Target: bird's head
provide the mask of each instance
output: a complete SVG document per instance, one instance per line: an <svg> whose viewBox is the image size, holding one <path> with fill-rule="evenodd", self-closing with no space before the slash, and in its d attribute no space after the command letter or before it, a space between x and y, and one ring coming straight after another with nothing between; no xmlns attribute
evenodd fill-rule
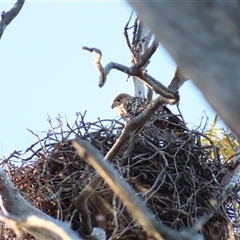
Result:
<svg viewBox="0 0 240 240"><path fill-rule="evenodd" d="M128 94L123 93L121 94L120 94L113 99L111 107L112 109L116 107L117 108L122 104L130 97L132 97Z"/></svg>

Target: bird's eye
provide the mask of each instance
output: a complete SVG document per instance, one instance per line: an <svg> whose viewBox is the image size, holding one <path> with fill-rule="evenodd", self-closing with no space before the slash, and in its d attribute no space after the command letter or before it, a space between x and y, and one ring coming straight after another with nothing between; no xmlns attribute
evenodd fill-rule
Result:
<svg viewBox="0 0 240 240"><path fill-rule="evenodd" d="M118 99L115 101L120 102L120 99Z"/></svg>

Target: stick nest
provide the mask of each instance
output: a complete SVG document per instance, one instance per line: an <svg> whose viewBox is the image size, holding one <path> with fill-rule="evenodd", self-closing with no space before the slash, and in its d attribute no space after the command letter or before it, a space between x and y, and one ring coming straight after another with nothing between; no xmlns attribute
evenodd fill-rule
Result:
<svg viewBox="0 0 240 240"><path fill-rule="evenodd" d="M219 158L217 149L210 141L208 146L202 146L200 138L204 138L203 133L194 130L186 131L178 136L174 131L154 129L150 132L143 129L134 140L135 143L130 154L126 154L129 144L128 142L118 154L113 163L118 170L120 175L125 178L155 215L159 221L173 229L181 231L195 224L197 218L207 212L214 212L213 217L203 226L202 231L206 239L224 239L226 215L224 205L217 210L208 203L214 194L221 190L221 181L226 171ZM26 152L32 155L26 159L22 159L23 155L16 151L8 158L3 160L2 165L21 194L34 206L53 217L70 223L74 231L81 226L81 217L72 202L89 182L96 171L79 157L71 144L70 139L77 137L89 141L105 155L111 148L119 137L124 125L116 120L100 120L96 122L86 122L81 114L77 114L77 118L72 128L67 123L67 129L63 130L62 122L58 118L58 127L54 128L49 120L52 129L42 138L33 133L38 138L37 142L29 147ZM116 239L150 239L139 224L134 219L119 199L112 191L103 181L88 202L92 215L92 226L98 226L106 230L107 238ZM14 239L14 234L6 225L2 224L1 239ZM31 235L25 234L23 239L34 239ZM18 164L14 164L17 158Z"/></svg>

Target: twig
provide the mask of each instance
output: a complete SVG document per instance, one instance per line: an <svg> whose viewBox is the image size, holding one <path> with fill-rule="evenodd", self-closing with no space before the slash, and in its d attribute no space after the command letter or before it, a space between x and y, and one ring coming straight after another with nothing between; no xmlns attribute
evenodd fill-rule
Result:
<svg viewBox="0 0 240 240"><path fill-rule="evenodd" d="M127 31L131 28L128 27L133 15L134 11L133 9L130 16L130 17L127 23L124 28L124 34L126 41L128 47L131 52L131 54L132 52L133 54L132 49L128 35L128 32Z"/></svg>

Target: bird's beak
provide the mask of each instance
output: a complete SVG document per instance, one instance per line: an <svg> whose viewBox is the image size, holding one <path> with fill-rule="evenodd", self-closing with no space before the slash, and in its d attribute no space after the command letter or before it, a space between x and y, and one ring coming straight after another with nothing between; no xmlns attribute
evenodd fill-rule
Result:
<svg viewBox="0 0 240 240"><path fill-rule="evenodd" d="M112 109L116 107L115 103L112 103L111 107Z"/></svg>

